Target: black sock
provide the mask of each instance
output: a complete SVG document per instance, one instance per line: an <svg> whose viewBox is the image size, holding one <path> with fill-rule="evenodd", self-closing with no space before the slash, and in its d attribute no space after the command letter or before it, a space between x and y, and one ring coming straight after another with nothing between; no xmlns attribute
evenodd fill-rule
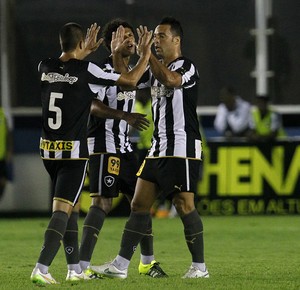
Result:
<svg viewBox="0 0 300 290"><path fill-rule="evenodd" d="M79 213L75 212L72 212L70 218L69 218L66 230L63 240L65 254L67 262L67 264L77 264L79 263L79 259L78 238L78 221Z"/></svg>
<svg viewBox="0 0 300 290"><path fill-rule="evenodd" d="M106 215L106 213L100 208L96 206L91 206L85 219L84 223L81 243L80 250L80 260L83 261L90 261L96 244L98 239L98 235L103 225Z"/></svg>
<svg viewBox="0 0 300 290"><path fill-rule="evenodd" d="M44 239L44 243L38 261L38 263L48 266L51 264L58 251L67 226L68 218L68 216L66 212L58 211L53 212L53 213L47 228L45 232Z"/></svg>
<svg viewBox="0 0 300 290"><path fill-rule="evenodd" d="M122 237L121 246L120 250L119 255L126 259L131 260L133 254L136 249L137 246L143 237L147 235L147 231L149 223L149 222L151 218L149 213L137 213L131 212L131 213L127 222L125 226L124 231Z"/></svg>
<svg viewBox="0 0 300 290"><path fill-rule="evenodd" d="M192 261L195 262L200 263L204 263L204 252L203 231L203 225L200 217L196 209L190 213L186 215L181 218L184 226L184 230L186 242L190 252L192 256Z"/></svg>
<svg viewBox="0 0 300 290"><path fill-rule="evenodd" d="M152 224L152 220L150 217L148 228L147 226L147 230L146 235L142 238L140 242L141 254L145 256L151 256L154 254L153 245L153 241Z"/></svg>

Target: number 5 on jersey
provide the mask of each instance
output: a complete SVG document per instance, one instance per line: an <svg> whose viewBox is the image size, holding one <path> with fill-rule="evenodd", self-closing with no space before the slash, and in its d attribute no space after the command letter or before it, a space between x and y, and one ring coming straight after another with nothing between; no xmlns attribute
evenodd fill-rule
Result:
<svg viewBox="0 0 300 290"><path fill-rule="evenodd" d="M63 98L63 94L61 93L56 93L52 92L50 96L49 104L49 108L48 108L50 112L54 112L55 113L55 117L53 118L48 118L48 125L51 129L56 130L60 128L62 124L62 110L57 106L55 104L56 99L61 99Z"/></svg>

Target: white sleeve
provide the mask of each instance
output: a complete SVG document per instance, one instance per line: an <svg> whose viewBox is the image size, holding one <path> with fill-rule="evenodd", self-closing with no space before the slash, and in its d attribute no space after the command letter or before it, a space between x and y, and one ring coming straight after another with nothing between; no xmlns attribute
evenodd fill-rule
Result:
<svg viewBox="0 0 300 290"><path fill-rule="evenodd" d="M214 126L216 130L220 133L222 133L226 130L227 126L227 119L228 111L225 105L224 104L220 104L217 109L217 113L214 122Z"/></svg>
<svg viewBox="0 0 300 290"><path fill-rule="evenodd" d="M271 131L274 132L280 129L282 125L282 120L281 115L277 114L279 113L273 112L272 111L271 120Z"/></svg>
<svg viewBox="0 0 300 290"><path fill-rule="evenodd" d="M247 127L248 129L250 110L251 108L249 103L245 102L242 102L235 111L231 112L229 112L228 119L228 123L230 127L234 133L238 133L244 131Z"/></svg>
<svg viewBox="0 0 300 290"><path fill-rule="evenodd" d="M249 119L249 127L251 130L255 130L255 126L254 121L253 114L252 110L250 110Z"/></svg>

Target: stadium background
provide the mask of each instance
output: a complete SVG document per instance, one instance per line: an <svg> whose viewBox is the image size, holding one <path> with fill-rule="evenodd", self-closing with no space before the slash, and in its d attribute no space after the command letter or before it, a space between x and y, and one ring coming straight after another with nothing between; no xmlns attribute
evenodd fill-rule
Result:
<svg viewBox="0 0 300 290"><path fill-rule="evenodd" d="M21 1L1 0L1 55L7 54L8 65L5 65L1 56L1 93L8 87L11 110L11 125L14 131L14 160L11 181L4 197L0 202L0 214L9 214L20 213L37 214L48 212L50 206L49 181L38 155L38 148L40 129L40 114L39 81L36 69L39 61L47 57L55 57L59 55L58 29L66 22L75 21L87 27L94 22L103 25L113 17L122 17L130 21L135 27L142 23L153 29L164 15L172 15L181 20L184 30L183 52L197 63L200 74L200 82L198 96L199 113L207 139L218 136L211 126L218 101L218 91L224 84L232 84L244 99L252 102L255 95L255 79L250 75L255 65L255 53L254 38L250 32L255 26L255 0L249 0L191 0L187 1L177 0L154 1L140 0L94 0L80 1L76 0L52 1L25 0ZM299 100L300 90L299 81L300 77L299 0L277 0L272 2L272 16L275 21L269 28L275 28L275 33L269 37L269 69L275 71L280 78L275 85L275 78L270 78L269 88L273 103L283 115L284 123L290 138L286 143L280 145L284 147L292 142L294 146L291 154L280 163L283 169L282 185L288 176L290 165L299 161L297 136L300 136L300 109ZM288 204L284 204L282 212L277 209L270 212L280 214L299 213L299 168L294 167L296 180L292 189L285 196L294 200L294 211L286 211ZM277 195L273 185L267 180L263 180L264 185L259 194L264 194L264 189L271 194ZM90 59L102 59L106 54L104 48L100 48ZM222 201L217 211L209 210L207 214L228 214L228 211L222 211ZM266 148L266 159L271 160L268 154L275 148ZM277 84L281 87L280 93L274 89ZM253 211L247 213L266 213L266 211ZM246 162L255 162L249 157ZM4 28L8 37L4 39ZM229 148L235 144L224 144ZM215 177L208 177L214 183ZM207 208L201 208L204 213ZM247 194L240 195L245 198Z"/></svg>

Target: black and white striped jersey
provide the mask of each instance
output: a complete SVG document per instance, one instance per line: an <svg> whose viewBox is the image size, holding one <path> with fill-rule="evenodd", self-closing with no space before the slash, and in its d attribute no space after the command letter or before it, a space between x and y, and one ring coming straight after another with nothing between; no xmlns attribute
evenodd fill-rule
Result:
<svg viewBox="0 0 300 290"><path fill-rule="evenodd" d="M123 120L106 119L98 118L91 115L88 128L88 142L89 154L108 153L116 153L119 149L121 153L134 151L128 135L129 131L129 126L127 122ZM98 99L111 108L121 110L127 112L132 112L135 100L136 91L123 91L117 86L107 86L98 92ZM105 72L114 72L111 58L109 56L100 66Z"/></svg>
<svg viewBox="0 0 300 290"><path fill-rule="evenodd" d="M73 59L63 62L58 59L46 59L39 64L39 71L41 83L42 121L42 135L40 143L40 153L42 158L47 159L88 159L87 136L87 126L91 103L96 96L97 91L101 90L103 86L115 84L120 75L115 73L107 73L91 62Z"/></svg>
<svg viewBox="0 0 300 290"><path fill-rule="evenodd" d="M151 148L148 154L147 158L167 157L181 157L186 158L201 159L202 146L201 143L201 136L199 130L199 123L196 112L197 104L197 83L199 79L199 75L196 66L188 59L184 57L179 57L168 65L169 70L178 72L182 77L182 82L180 87L172 88L167 88L156 79L149 69L147 81L143 82L144 76L138 88L151 87L152 105L152 111L154 126L154 130Z"/></svg>

